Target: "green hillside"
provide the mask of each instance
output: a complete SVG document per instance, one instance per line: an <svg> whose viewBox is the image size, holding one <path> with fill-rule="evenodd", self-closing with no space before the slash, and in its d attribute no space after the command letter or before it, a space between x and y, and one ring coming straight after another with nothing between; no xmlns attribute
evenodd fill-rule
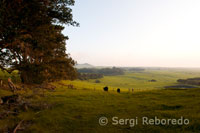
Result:
<svg viewBox="0 0 200 133"><path fill-rule="evenodd" d="M122 76L106 76L102 79L100 79L101 83L96 83L92 80L86 81L62 81L53 83L57 88L53 91L44 90L44 91L35 88L18 91L17 93L24 98L24 101L28 102L29 106L27 110L22 109L18 111L18 115L9 114L8 116L0 118L0 131L12 131L22 119L23 121L21 127L24 128L21 132L46 132L50 133L59 132L100 132L140 132L178 132L196 132L200 131L200 123L199 125L200 117L199 113L200 107L200 89L166 90L163 87L167 85L171 85L176 84L176 80L179 78L186 78L200 76L200 72L186 71L147 71L140 73L127 73ZM162 119L179 119L182 117L189 120L189 125L159 125L155 126L145 125L141 123L143 117L154 118L155 116ZM117 117L120 119L131 119L138 118L138 125L133 126L129 123L122 125L113 125L112 117ZM108 125L102 126L99 123L99 119L102 117L107 117L108 121ZM0 97L11 95L10 91L0 89ZM109 92L104 92L102 88L107 84L109 87ZM1 116L5 110L6 106L0 106ZM121 93L116 93L116 88L121 88ZM129 92L129 88L135 88L134 92ZM154 79L158 82L149 82L150 79ZM67 86L70 84L74 86L71 89Z"/></svg>

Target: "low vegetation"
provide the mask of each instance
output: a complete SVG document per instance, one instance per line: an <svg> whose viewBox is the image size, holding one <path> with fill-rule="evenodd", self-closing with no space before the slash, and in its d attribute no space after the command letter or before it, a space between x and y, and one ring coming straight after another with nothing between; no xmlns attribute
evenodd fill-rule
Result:
<svg viewBox="0 0 200 133"><path fill-rule="evenodd" d="M190 78L188 79L178 79L177 82L183 84L196 85L200 85L200 78Z"/></svg>

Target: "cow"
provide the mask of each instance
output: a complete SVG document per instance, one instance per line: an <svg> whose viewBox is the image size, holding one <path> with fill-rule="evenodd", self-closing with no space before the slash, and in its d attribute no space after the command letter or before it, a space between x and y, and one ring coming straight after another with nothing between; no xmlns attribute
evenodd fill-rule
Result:
<svg viewBox="0 0 200 133"><path fill-rule="evenodd" d="M117 92L120 93L120 88L119 89L118 87Z"/></svg>
<svg viewBox="0 0 200 133"><path fill-rule="evenodd" d="M103 88L104 91L108 91L108 87L107 86Z"/></svg>

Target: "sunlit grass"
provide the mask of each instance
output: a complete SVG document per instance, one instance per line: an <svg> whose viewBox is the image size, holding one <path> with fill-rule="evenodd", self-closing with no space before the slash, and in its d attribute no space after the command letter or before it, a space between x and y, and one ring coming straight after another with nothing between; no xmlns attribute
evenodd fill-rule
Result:
<svg viewBox="0 0 200 133"><path fill-rule="evenodd" d="M11 116L6 119L0 120L0 130L7 126L13 128L19 121L23 119L32 123L30 126L25 129L25 132L46 132L50 133L59 132L93 132L91 133L100 132L198 132L200 129L200 116L199 112L200 108L200 89L174 90L168 90L162 89L164 86L169 85L176 84L176 80L180 78L200 77L200 72L166 71L148 71L140 73L126 73L125 75L117 76L107 76L102 79L100 79L101 83L95 83L95 80L83 81L78 80L72 81L67 81L65 80L52 83L58 87L53 91L45 91L44 96L40 96L36 94L31 90L17 92L24 96L29 96L33 97L28 101L35 104L48 103L49 108L38 110L34 110L30 108L27 112L22 112L17 116ZM98 119L103 116L107 117L111 121L112 117L116 116L120 118L133 118L138 117L139 119L145 116L151 118L156 116L160 118L179 118L182 116L190 120L190 124L186 126L143 126L140 124L135 127L130 128L129 125L121 126L115 126L110 123L106 126L99 126ZM0 96L11 95L10 91L0 90ZM110 88L108 92L103 92L103 87L107 85ZM71 84L77 89L70 89L66 86ZM117 94L116 88L121 88L122 92ZM135 88L133 93L128 91L128 88ZM156 82L147 82L152 79L158 80ZM40 90L38 94L43 93Z"/></svg>
<svg viewBox="0 0 200 133"><path fill-rule="evenodd" d="M134 89L134 91L141 91L159 89L163 89L165 86L177 84L177 80L181 78L183 79L185 78L200 77L200 71L189 71L167 70L161 70L163 71L155 70L154 71L150 70L152 71L137 72L129 73L124 74L126 75L112 76L104 76L104 78L100 79L100 83L95 83L95 80L79 81L81 80L69 81L62 81L62 83L67 84L71 84L75 86L76 88L81 89L91 89L102 90L103 87L108 86L110 90L115 90L118 88L119 88L123 91L128 91ZM148 81L153 79L157 80L155 81L157 82L150 82Z"/></svg>

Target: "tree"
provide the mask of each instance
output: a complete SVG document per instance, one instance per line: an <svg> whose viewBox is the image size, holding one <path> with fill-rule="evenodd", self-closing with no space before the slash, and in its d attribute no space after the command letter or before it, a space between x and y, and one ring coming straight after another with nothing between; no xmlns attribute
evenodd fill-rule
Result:
<svg viewBox="0 0 200 133"><path fill-rule="evenodd" d="M44 81L50 81L62 79L74 79L76 76L76 71L73 66L75 65L75 61L66 53L66 46L65 41L69 38L61 33L64 28L63 24L75 26L79 26L74 20L73 22L72 9L69 7L74 5L75 1L73 0L8 0L0 0L0 68L10 73L14 70L18 70L23 83L41 83Z"/></svg>

